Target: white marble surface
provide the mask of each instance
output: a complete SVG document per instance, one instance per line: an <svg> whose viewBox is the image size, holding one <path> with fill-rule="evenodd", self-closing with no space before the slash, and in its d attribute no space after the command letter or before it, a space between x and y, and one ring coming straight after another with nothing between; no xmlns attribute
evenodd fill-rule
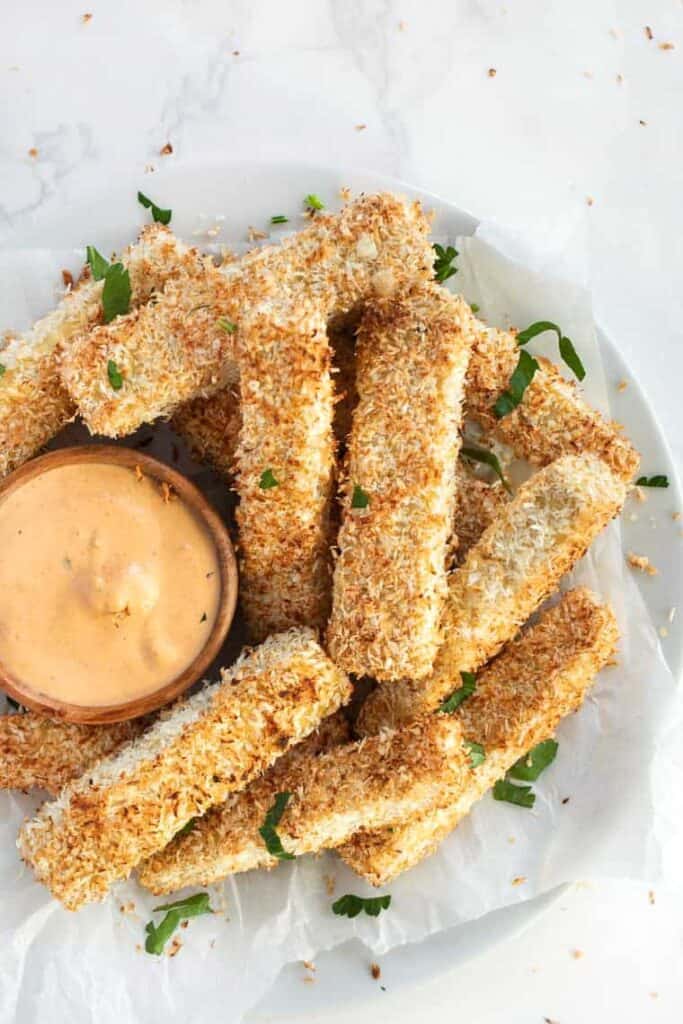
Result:
<svg viewBox="0 0 683 1024"><path fill-rule="evenodd" d="M154 195L153 166L208 157L306 160L387 172L439 193L476 214L514 224L531 233L574 228L587 231L597 316L621 347L651 397L679 462L683 456L681 400L683 297L683 134L683 6L679 0L361 0L188 0L3 2L0 14L0 242L20 238L22 230L85 191L101 198L114 174ZM384 977L382 1000L354 1013L355 1022L469 1019L487 1022L680 1022L683 1006L683 892L658 888L653 906L645 884L597 883L573 889L523 936L412 992L392 993L392 978ZM349 1019L343 1007L330 1015L310 1014L310 1021ZM174 154L159 155L169 141Z"/></svg>

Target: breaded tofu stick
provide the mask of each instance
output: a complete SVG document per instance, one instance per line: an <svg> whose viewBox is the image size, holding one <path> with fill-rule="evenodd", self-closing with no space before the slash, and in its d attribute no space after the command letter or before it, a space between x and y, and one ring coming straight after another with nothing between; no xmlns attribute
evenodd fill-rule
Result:
<svg viewBox="0 0 683 1024"><path fill-rule="evenodd" d="M592 453L607 463L616 475L629 482L639 466L639 456L616 424L607 421L581 398L575 385L567 381L549 360L537 357L540 366L518 407L499 420L492 409L500 394L506 390L519 356L515 333L496 330L480 325L480 331L472 349L466 397L467 413L493 435L509 445L518 455L537 465L545 465L566 453Z"/></svg>
<svg viewBox="0 0 683 1024"><path fill-rule="evenodd" d="M429 223L419 205L388 194L364 196L350 203L338 214L316 214L309 227L274 246L263 248L218 269L205 260L169 284L153 309L136 311L110 325L99 327L70 347L61 364L62 378L91 432L111 436L130 433L143 422L170 415L182 402L218 391L225 380L225 364L234 357L234 344L243 318L254 313L293 315L302 304L317 303L325 319L348 312L374 293L388 294L409 280L431 278L433 255L428 239ZM124 378L123 388L114 392L107 380L107 362L114 359Z"/></svg>
<svg viewBox="0 0 683 1024"><path fill-rule="evenodd" d="M299 307L294 313L278 319L255 316L244 333L239 351L242 426L237 454L239 505L236 512L241 564L241 602L252 637L259 640L277 630L296 625L321 626L327 619L331 597L330 538L330 508L334 473L333 390L330 372L330 355L325 320L316 308Z"/></svg>
<svg viewBox="0 0 683 1024"><path fill-rule="evenodd" d="M38 877L67 909L75 910L89 902L102 899L113 882L125 878L140 861L164 847L185 823L242 788L294 744L307 736L324 718L335 711L350 695L350 682L327 658L310 630L300 629L278 635L240 658L231 669L222 671L222 682L203 688L118 754L101 761L83 777L67 786L57 801L47 803L21 829L19 843L22 855Z"/></svg>
<svg viewBox="0 0 683 1024"><path fill-rule="evenodd" d="M27 334L12 339L0 349L0 363L4 368L0 380L0 477L5 476L33 455L59 432L74 416L74 405L60 380L57 368L57 348L68 344L77 335L90 329L101 320L102 281L96 282L88 277L66 294L54 310L36 323ZM188 250L163 226L155 224L144 228L138 241L123 254L122 260L129 272L131 284L131 306L135 307L147 301L153 292L162 288L168 276L187 255Z"/></svg>
<svg viewBox="0 0 683 1024"><path fill-rule="evenodd" d="M126 743L140 735L149 722L149 718L108 725L80 725L52 719L28 711L23 714L0 715L0 789L20 789L43 788L56 795L66 783L76 778L97 761L114 753Z"/></svg>
<svg viewBox="0 0 683 1024"><path fill-rule="evenodd" d="M536 625L529 628L478 675L474 695L463 702L456 712L466 740L483 745L486 760L475 768L457 798L449 805L415 818L390 830L360 831L339 851L346 864L373 885L382 886L432 853L484 793L535 745L553 736L560 719L578 709L599 670L611 661L617 641L617 628L613 612L588 590L578 589L567 593L556 607L545 613Z"/></svg>
<svg viewBox="0 0 683 1024"><path fill-rule="evenodd" d="M356 351L358 403L353 418L344 495L344 517L338 540L339 552L334 571L333 608L326 639L333 659L347 671L384 680L425 677L431 669L441 638L439 620L446 592L446 567L448 544L453 528L456 475L465 376L475 324L467 303L434 283L367 307L358 333Z"/></svg>
<svg viewBox="0 0 683 1024"><path fill-rule="evenodd" d="M442 624L445 640L437 656L433 672L426 680L402 682L378 687L362 706L357 725L361 735L404 721L423 711L435 707L459 685L460 671L476 671L501 649L548 595L555 590L562 576L568 572L623 504L626 493L626 482L615 476L604 462L590 455L565 455L536 473L519 490L470 551L461 567L452 573Z"/></svg>
<svg viewBox="0 0 683 1024"><path fill-rule="evenodd" d="M236 453L242 421L239 393L239 379L237 373L235 383L225 387L210 397L200 397L182 405L174 415L171 421L172 429L186 442L196 460L208 463L230 480L235 473Z"/></svg>
<svg viewBox="0 0 683 1024"><path fill-rule="evenodd" d="M188 885L207 885L232 873L277 865L278 859L269 852L259 831L278 792L289 792L292 796L276 829L285 851L297 856L337 847L363 826L389 825L420 813L424 809L449 804L462 789L471 772L467 750L463 747L461 727L454 716L428 715L399 730L335 748L315 758L307 757L296 761L274 783L265 777L249 788L249 800L232 800L203 818L190 833L179 838L144 865L140 873L141 883L156 893L169 892Z"/></svg>
<svg viewBox="0 0 683 1024"><path fill-rule="evenodd" d="M464 468L461 462L456 472L455 539L455 557L457 564L461 564L469 550L477 543L485 530L509 501L509 496L500 483L489 484Z"/></svg>

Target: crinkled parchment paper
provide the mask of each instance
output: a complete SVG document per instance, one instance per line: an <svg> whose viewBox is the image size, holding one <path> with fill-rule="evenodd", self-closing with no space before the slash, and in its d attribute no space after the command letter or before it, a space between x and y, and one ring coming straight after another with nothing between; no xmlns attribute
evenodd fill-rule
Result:
<svg viewBox="0 0 683 1024"><path fill-rule="evenodd" d="M183 946L174 958L144 954L144 925L158 902L132 882L120 885L105 902L72 915L55 903L21 863L14 843L19 825L40 801L40 795L0 794L0 1020L32 1024L48 1020L106 1024L154 1024L161 1020L192 1023L235 1020L267 990L281 966L357 936L379 953L586 876L658 877L671 781L676 768L667 752L681 720L674 682L660 651L656 633L623 556L618 522L611 524L571 580L588 584L613 603L623 632L618 666L606 669L582 711L560 725L558 758L534 786L538 798L532 811L485 799L434 856L387 887L394 898L390 909L375 920L363 916L352 921L332 915L327 883L334 878L336 895L371 891L331 855L282 864L274 872L240 875L211 890L215 915L198 918L178 933ZM607 393L595 338L589 295L565 260L573 245L562 246L562 259L524 252L519 242L490 227L457 242L460 270L453 282L492 324L522 326L539 319L554 319L574 341L588 369L585 389L590 400L606 411ZM8 252L1 257L0 302L4 321L23 327L52 304L56 267L78 264L74 253ZM555 342L546 334L541 347L555 359Z"/></svg>

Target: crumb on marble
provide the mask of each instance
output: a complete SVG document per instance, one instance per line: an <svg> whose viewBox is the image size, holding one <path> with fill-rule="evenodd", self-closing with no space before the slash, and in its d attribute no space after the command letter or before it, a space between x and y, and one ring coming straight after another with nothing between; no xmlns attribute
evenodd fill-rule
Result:
<svg viewBox="0 0 683 1024"><path fill-rule="evenodd" d="M333 875L328 874L323 875L324 880L327 894L329 896L333 895L335 890L336 884L336 880Z"/></svg>
<svg viewBox="0 0 683 1024"><path fill-rule="evenodd" d="M339 195L343 202L349 202L351 198L352 193L350 187L346 186L342 186L339 191Z"/></svg>
<svg viewBox="0 0 683 1024"><path fill-rule="evenodd" d="M669 609L668 616L668 620L669 624L672 624L676 615L677 611L677 606L673 606Z"/></svg>
<svg viewBox="0 0 683 1024"><path fill-rule="evenodd" d="M511 884L515 887L524 884L528 879L524 876L515 876L512 880Z"/></svg>
<svg viewBox="0 0 683 1024"><path fill-rule="evenodd" d="M376 963L372 963L370 966L370 971L371 975L374 980L378 980L381 976L381 970L380 966Z"/></svg>
<svg viewBox="0 0 683 1024"><path fill-rule="evenodd" d="M644 32L646 37L649 41L653 40L654 36L652 29L648 24L644 28Z"/></svg>
<svg viewBox="0 0 683 1024"><path fill-rule="evenodd" d="M589 195L587 196L586 197L586 204L591 208L594 204L594 197L593 197Z"/></svg>
<svg viewBox="0 0 683 1024"><path fill-rule="evenodd" d="M628 380L623 379L618 382L617 389L618 393L623 393L628 387Z"/></svg>
<svg viewBox="0 0 683 1024"><path fill-rule="evenodd" d="M363 131L367 129L367 124L363 123L360 123L355 125L355 130L359 132Z"/></svg>
<svg viewBox="0 0 683 1024"><path fill-rule="evenodd" d="M663 42L658 44L658 48L663 51L669 51L675 49L675 44L672 42Z"/></svg>
<svg viewBox="0 0 683 1024"><path fill-rule="evenodd" d="M81 16L81 20L83 24L87 24L92 20L93 16L93 14L89 12L86 13L85 13Z"/></svg>
<svg viewBox="0 0 683 1024"><path fill-rule="evenodd" d="M583 958L585 954L583 950L576 948L571 951L571 955L573 959L577 960Z"/></svg>
<svg viewBox="0 0 683 1024"><path fill-rule="evenodd" d="M62 269L61 274L64 287L68 289L72 289L74 284L73 274L67 269Z"/></svg>
<svg viewBox="0 0 683 1024"><path fill-rule="evenodd" d="M400 20L398 23L398 30L404 32L407 28L407 22L404 20Z"/></svg>
<svg viewBox="0 0 683 1024"><path fill-rule="evenodd" d="M668 629L664 626L661 626L658 631L660 638L664 638L668 637L669 633Z"/></svg>
<svg viewBox="0 0 683 1024"><path fill-rule="evenodd" d="M160 150L160 155L162 156L171 155L173 152L173 147L171 143L167 142Z"/></svg>
<svg viewBox="0 0 683 1024"><path fill-rule="evenodd" d="M247 238L249 242L266 239L269 235L267 233L254 227L250 225L247 231Z"/></svg>
<svg viewBox="0 0 683 1024"><path fill-rule="evenodd" d="M622 85L624 81L624 77L622 73L617 73L616 77L616 81L618 85Z"/></svg>
<svg viewBox="0 0 683 1024"><path fill-rule="evenodd" d="M174 937L171 943L168 954L169 958L172 958L176 956L182 947L182 943L178 937Z"/></svg>
<svg viewBox="0 0 683 1024"><path fill-rule="evenodd" d="M632 568L636 568L650 576L654 576L658 574L658 571L656 567L652 565L647 556L637 554L633 552L629 552L627 556L627 562Z"/></svg>
<svg viewBox="0 0 683 1024"><path fill-rule="evenodd" d="M642 126L646 126L647 124L647 122L643 119L639 119L639 124Z"/></svg>
<svg viewBox="0 0 683 1024"><path fill-rule="evenodd" d="M311 961L305 960L302 961L304 967L308 970L315 972L316 968L315 964Z"/></svg>
<svg viewBox="0 0 683 1024"><path fill-rule="evenodd" d="M37 148L33 147L31 147L28 151L28 156L32 159L37 159L39 152Z"/></svg>
<svg viewBox="0 0 683 1024"><path fill-rule="evenodd" d="M681 512L676 511L671 514L673 521L680 521L681 517Z"/></svg>
<svg viewBox="0 0 683 1024"><path fill-rule="evenodd" d="M497 73L497 69L492 67L490 67L487 72L488 77L493 78L495 77Z"/></svg>
<svg viewBox="0 0 683 1024"><path fill-rule="evenodd" d="M652 888L648 892L648 901L649 905L655 905L655 892Z"/></svg>

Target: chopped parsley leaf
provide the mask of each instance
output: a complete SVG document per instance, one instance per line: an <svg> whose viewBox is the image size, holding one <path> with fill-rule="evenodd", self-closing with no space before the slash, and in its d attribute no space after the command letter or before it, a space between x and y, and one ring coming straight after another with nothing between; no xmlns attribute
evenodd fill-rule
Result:
<svg viewBox="0 0 683 1024"><path fill-rule="evenodd" d="M304 202L305 206L310 210L316 211L320 211L324 209L324 204L317 194L309 194L305 197Z"/></svg>
<svg viewBox="0 0 683 1024"><path fill-rule="evenodd" d="M479 312L480 310L480 306L476 303L471 303L470 306L471 311L475 314Z"/></svg>
<svg viewBox="0 0 683 1024"><path fill-rule="evenodd" d="M493 796L495 800L508 802L521 807L532 808L535 802L535 795L532 791L531 786L526 785L520 786L514 785L506 779L501 779L495 783L493 791Z"/></svg>
<svg viewBox="0 0 683 1024"><path fill-rule="evenodd" d="M286 852L276 831L276 827L279 823L292 794L288 792L281 792L276 795L274 802L266 814L263 825L259 828L259 832L269 853L279 860L291 860L295 859L293 854Z"/></svg>
<svg viewBox="0 0 683 1024"><path fill-rule="evenodd" d="M152 913L165 912L165 916L157 927L153 921L148 922L145 929L147 936L145 943L146 952L155 955L161 955L169 939L181 921L197 916L214 912L209 903L209 895L206 891L190 897L165 905L154 908Z"/></svg>
<svg viewBox="0 0 683 1024"><path fill-rule="evenodd" d="M553 738L540 743L517 761L507 773L509 777L517 780L531 782L535 781L543 771L547 767L553 762L556 756L559 744Z"/></svg>
<svg viewBox="0 0 683 1024"><path fill-rule="evenodd" d="M218 321L218 327L224 331L229 334L234 334L237 330L237 325L233 322L225 318L220 318Z"/></svg>
<svg viewBox="0 0 683 1024"><path fill-rule="evenodd" d="M2 377L6 371L6 368L4 364L0 363L0 377Z"/></svg>
<svg viewBox="0 0 683 1024"><path fill-rule="evenodd" d="M189 819L184 826L175 833L174 839L189 834L194 828L196 824L199 819L196 816Z"/></svg>
<svg viewBox="0 0 683 1024"><path fill-rule="evenodd" d="M495 416L500 419L512 412L521 402L525 392L539 367L538 362L523 349L519 355L518 362L509 382L508 389L499 396L493 408Z"/></svg>
<svg viewBox="0 0 683 1024"><path fill-rule="evenodd" d="M150 210L154 221L166 226L170 223L172 215L172 210L168 209L163 209L159 207L150 199L138 190L137 196L138 202L145 208Z"/></svg>
<svg viewBox="0 0 683 1024"><path fill-rule="evenodd" d="M123 378L114 360L109 360L107 364L107 371L108 377L111 387L115 390L120 390L123 385Z"/></svg>
<svg viewBox="0 0 683 1024"><path fill-rule="evenodd" d="M467 446L462 448L460 453L462 457L488 465L497 475L508 494L512 494L512 490L508 482L503 473L499 460L495 454L489 450L471 446Z"/></svg>
<svg viewBox="0 0 683 1024"><path fill-rule="evenodd" d="M116 316L128 313L131 299L131 284L128 270L124 268L122 263L118 262L109 266L105 275L102 296L103 311L105 324L111 322Z"/></svg>
<svg viewBox="0 0 683 1024"><path fill-rule="evenodd" d="M90 268L92 276L94 281L99 281L105 278L109 265L108 261L104 258L94 246L86 246L87 263Z"/></svg>
<svg viewBox="0 0 683 1024"><path fill-rule="evenodd" d="M383 909L388 909L391 903L391 895L387 894L380 896L366 898L351 894L346 894L332 904L333 914L354 918L362 912L372 917L377 917Z"/></svg>
<svg viewBox="0 0 683 1024"><path fill-rule="evenodd" d="M481 765L486 760L486 756L484 748L481 744L474 742L466 741L465 746L467 747L470 759L471 767L475 768Z"/></svg>
<svg viewBox="0 0 683 1024"><path fill-rule="evenodd" d="M273 225L288 223L289 219L286 215L275 215L271 216L270 223Z"/></svg>
<svg viewBox="0 0 683 1024"><path fill-rule="evenodd" d="M533 338L547 331L552 331L557 334L560 356L569 367L579 381L583 380L586 374L583 364L570 339L564 335L558 325L549 321L540 321L532 324L517 335L517 344L521 346L525 345Z"/></svg>
<svg viewBox="0 0 683 1024"><path fill-rule="evenodd" d="M279 485L279 481L275 477L271 468L268 468L262 472L259 482L260 489L267 490Z"/></svg>
<svg viewBox="0 0 683 1024"><path fill-rule="evenodd" d="M433 248L435 255L435 259L433 264L435 281L442 283L457 273L457 268L453 264L454 259L459 255L457 250L451 246L444 247L437 243L433 243Z"/></svg>
<svg viewBox="0 0 683 1024"><path fill-rule="evenodd" d="M356 484L355 483L352 495L351 506L352 509L364 509L368 507L369 503L369 495L364 491L360 485Z"/></svg>
<svg viewBox="0 0 683 1024"><path fill-rule="evenodd" d="M461 671L462 686L456 690L439 706L438 711L442 713L450 713L456 710L460 704L474 693L476 682L476 675L471 672Z"/></svg>
<svg viewBox="0 0 683 1024"><path fill-rule="evenodd" d="M636 485L641 487L662 488L669 488L669 483L667 475L661 475L657 474L650 477L642 476L636 480Z"/></svg>

